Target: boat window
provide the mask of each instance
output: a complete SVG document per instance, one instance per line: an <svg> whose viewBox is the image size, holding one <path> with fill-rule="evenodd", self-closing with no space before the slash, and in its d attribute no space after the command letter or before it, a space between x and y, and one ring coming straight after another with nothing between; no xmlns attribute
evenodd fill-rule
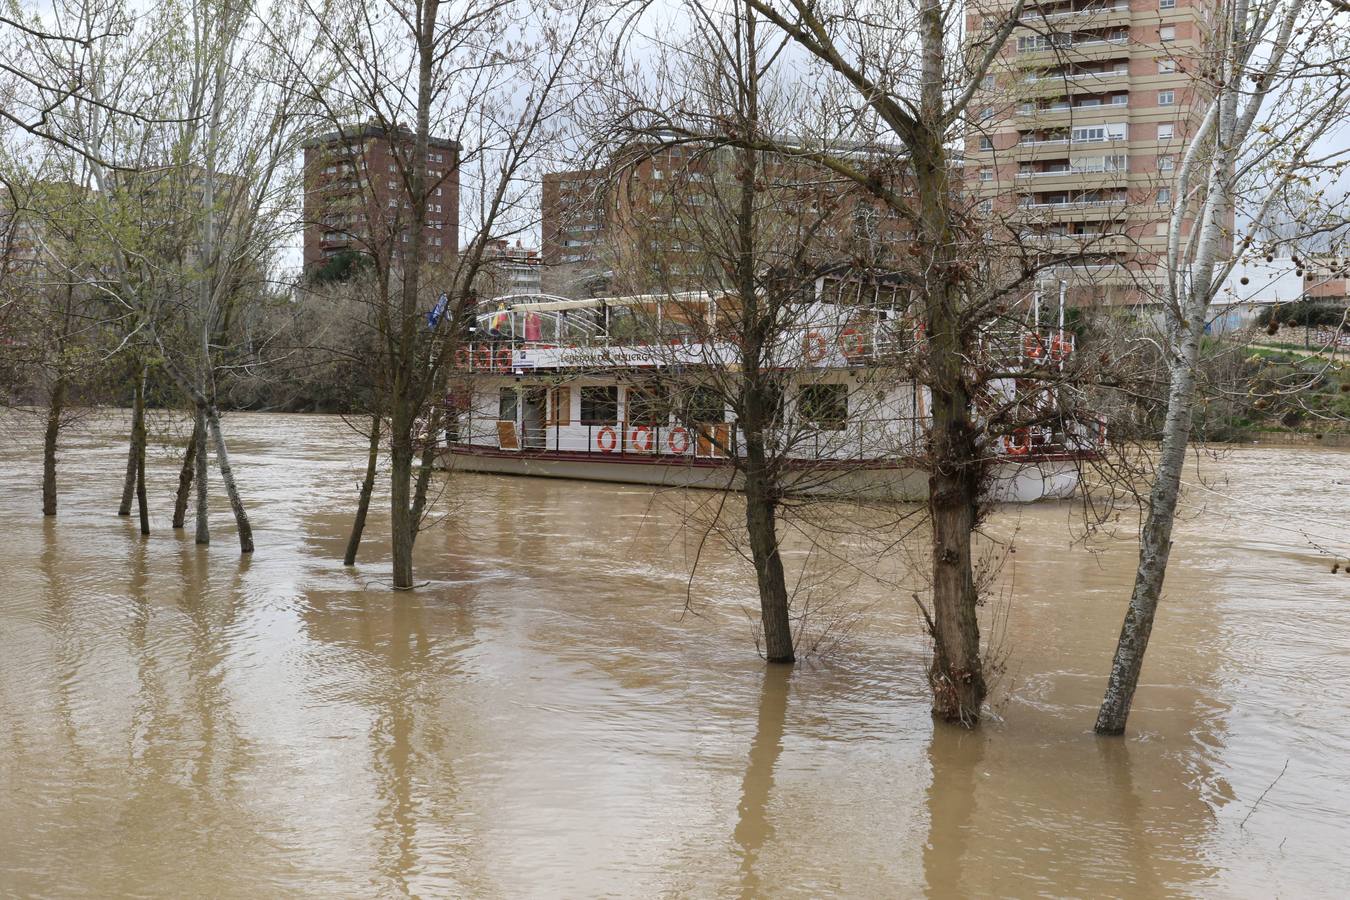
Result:
<svg viewBox="0 0 1350 900"><path fill-rule="evenodd" d="M630 388L627 393L627 421L633 424L655 426L663 426L667 424L670 412L669 398L665 391L659 388Z"/></svg>
<svg viewBox="0 0 1350 900"><path fill-rule="evenodd" d="M580 423L584 425L613 425L618 423L618 386L605 386L603 387L580 387Z"/></svg>
<svg viewBox="0 0 1350 900"><path fill-rule="evenodd" d="M848 387L843 384L816 384L803 387L798 395L798 412L801 418L821 429L840 430L845 427L848 413Z"/></svg>
<svg viewBox="0 0 1350 900"><path fill-rule="evenodd" d="M704 388L699 388L690 392L686 399L685 412L685 420L691 424L703 424L720 423L725 421L725 405L720 395L712 389Z"/></svg>
<svg viewBox="0 0 1350 900"><path fill-rule="evenodd" d="M501 388L499 394L499 404L498 421L515 421L517 417L518 401L518 394L515 388Z"/></svg>

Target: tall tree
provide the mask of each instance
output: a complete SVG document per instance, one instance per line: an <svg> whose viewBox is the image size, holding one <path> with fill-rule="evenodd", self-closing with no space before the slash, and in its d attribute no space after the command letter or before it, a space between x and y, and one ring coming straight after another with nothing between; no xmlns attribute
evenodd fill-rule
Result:
<svg viewBox="0 0 1350 900"><path fill-rule="evenodd" d="M1163 590L1191 428L1210 305L1241 255L1252 250L1288 191L1319 182L1325 185L1345 171L1350 152L1325 139L1350 117L1349 19L1338 4L1319 4L1313 0L1229 0L1218 6L1197 89L1209 95L1202 124L1187 149L1175 176L1163 289L1159 297L1165 313L1163 352L1168 376L1165 417L1141 534L1139 566L1095 727L1098 734L1123 734ZM1325 218L1305 196L1295 207L1305 211L1285 228L1288 239L1296 239L1303 217L1313 229L1327 228ZM1188 211L1198 212L1194 230L1182 228ZM1237 241L1232 229L1239 214L1245 234Z"/></svg>
<svg viewBox="0 0 1350 900"><path fill-rule="evenodd" d="M389 446L393 584L398 589L413 588L413 547L427 508L436 445L423 437L437 434L449 362L473 314L473 286L489 241L528 226L527 178L563 125L563 115L586 80L580 78L593 24L589 2L565 11L523 5L515 0L389 0L375 7L354 3L310 9L340 75L321 89L328 126L344 138L371 129L392 147L393 178L404 201L390 214L360 224L358 233L373 268L371 320L381 344L378 411ZM474 201L461 207L465 247L452 231L449 251L433 247L428 229L428 204L459 201L454 190L446 202L435 192L446 185L465 185ZM432 144L457 146L450 159L427 165ZM426 315L444 292L448 306L431 328ZM370 492L363 484L356 522L363 523Z"/></svg>

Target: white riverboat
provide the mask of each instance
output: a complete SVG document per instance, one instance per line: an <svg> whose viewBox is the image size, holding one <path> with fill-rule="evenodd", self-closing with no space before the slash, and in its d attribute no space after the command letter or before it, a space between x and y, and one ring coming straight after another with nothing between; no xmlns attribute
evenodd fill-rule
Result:
<svg viewBox="0 0 1350 900"><path fill-rule="evenodd" d="M725 297L691 293L575 300L536 295L501 298L482 316L455 360L463 381L449 402L443 465L457 470L678 487L736 489L745 442L722 391L705 386L736 375L739 352L729 341L718 339L716 320ZM922 465L930 421L927 389L900 376L897 362L923 338L913 323L873 294L869 303L805 303L797 326L780 337L772 364L782 374L783 398L770 441L790 493L913 502L927 497L927 473ZM1098 451L1098 429L1061 425L1022 429L993 443L989 497L997 501L1022 502L1070 497L1076 489L1083 463ZM1029 324L1001 342L1042 365L1072 353L1072 336L1060 328ZM993 385L1000 396L1012 398L1016 379ZM817 297L838 297L824 278L817 283Z"/></svg>

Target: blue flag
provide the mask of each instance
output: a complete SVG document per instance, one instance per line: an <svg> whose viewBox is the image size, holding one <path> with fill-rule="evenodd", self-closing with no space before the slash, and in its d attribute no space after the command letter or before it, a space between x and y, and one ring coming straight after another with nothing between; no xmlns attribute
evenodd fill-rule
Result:
<svg viewBox="0 0 1350 900"><path fill-rule="evenodd" d="M443 316L448 306L448 295L443 292L439 297L435 307L427 313L428 329L435 329Z"/></svg>

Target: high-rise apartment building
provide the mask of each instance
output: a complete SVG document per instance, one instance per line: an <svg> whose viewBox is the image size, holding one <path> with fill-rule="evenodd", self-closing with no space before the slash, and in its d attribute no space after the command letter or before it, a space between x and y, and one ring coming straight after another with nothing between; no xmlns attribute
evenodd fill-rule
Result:
<svg viewBox="0 0 1350 900"><path fill-rule="evenodd" d="M1067 259L1050 277L1066 280L1077 303L1149 303L1173 205L1174 176L1188 142L1204 115L1203 97L1197 94L1207 16L1213 0L1043 0L1029 4L967 112L973 127L966 146L966 183L990 219L1006 224L1028 247ZM988 33L1009 14L1006 0L978 0L968 12L967 27L973 41ZM1183 227L1189 233L1193 217L1186 215Z"/></svg>
<svg viewBox="0 0 1350 900"><path fill-rule="evenodd" d="M395 259L410 239L411 201L407 185L415 136L405 128L385 129L374 123L316 137L305 143L304 264L307 271L344 252L371 254L383 248ZM433 263L448 262L457 251L459 220L459 143L446 138L431 138L425 160L428 191L424 229L424 260Z"/></svg>
<svg viewBox="0 0 1350 900"><path fill-rule="evenodd" d="M483 251L482 261L477 281L478 294L483 300L507 295L540 294L542 289L542 263L538 249L523 246L519 239L513 244L504 239L489 241Z"/></svg>

